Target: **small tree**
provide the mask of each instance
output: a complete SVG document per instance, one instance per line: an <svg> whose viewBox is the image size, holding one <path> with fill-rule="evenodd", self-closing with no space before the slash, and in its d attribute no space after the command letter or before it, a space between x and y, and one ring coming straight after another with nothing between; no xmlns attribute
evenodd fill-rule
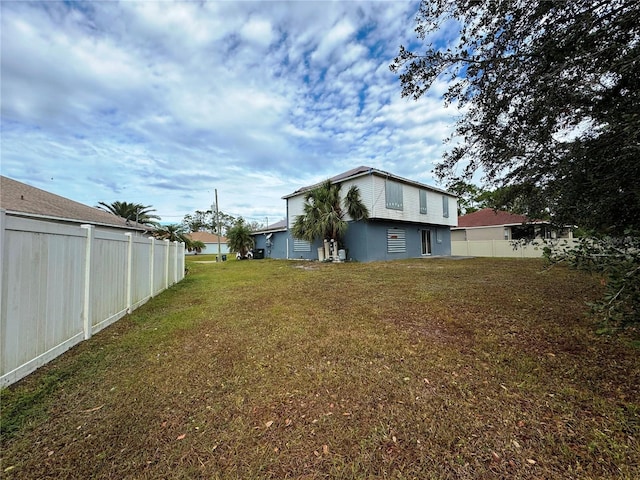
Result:
<svg viewBox="0 0 640 480"><path fill-rule="evenodd" d="M186 245L189 252L195 251L196 254L201 253L202 251L206 246L203 241L197 240L192 240L187 237L186 237L189 241L187 245Z"/></svg>
<svg viewBox="0 0 640 480"><path fill-rule="evenodd" d="M312 242L318 238L333 240L336 244L341 241L348 227L348 222L344 219L347 214L355 221L368 219L369 213L367 208L362 201L358 187L352 185L343 200L340 195L341 185L327 180L320 185L307 192L304 197L303 214L297 217L292 228L292 234L296 238Z"/></svg>
<svg viewBox="0 0 640 480"><path fill-rule="evenodd" d="M232 227L227 230L227 244L230 251L235 253L239 253L242 257L246 256L249 250L253 248L254 242L253 238L251 234L252 232L243 217L238 217Z"/></svg>

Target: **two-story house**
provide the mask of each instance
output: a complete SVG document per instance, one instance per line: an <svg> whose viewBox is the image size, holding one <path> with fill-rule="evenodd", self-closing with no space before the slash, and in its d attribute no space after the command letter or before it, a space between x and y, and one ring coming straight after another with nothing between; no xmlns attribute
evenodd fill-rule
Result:
<svg viewBox="0 0 640 480"><path fill-rule="evenodd" d="M345 218L350 223L341 246L345 251L347 259L365 262L370 261L400 259L434 255L441 256L451 255L451 239L450 228L457 226L457 197L451 193L374 168L361 166L330 178L331 182L340 183L343 196L353 184L358 187L361 197L369 212L369 220L355 222ZM290 232L297 216L303 214L304 194L317 185L311 185L283 197L287 203L287 216L285 224L255 232L256 248L265 248L267 258L318 259L318 249L324 245L321 238L312 243L294 238Z"/></svg>

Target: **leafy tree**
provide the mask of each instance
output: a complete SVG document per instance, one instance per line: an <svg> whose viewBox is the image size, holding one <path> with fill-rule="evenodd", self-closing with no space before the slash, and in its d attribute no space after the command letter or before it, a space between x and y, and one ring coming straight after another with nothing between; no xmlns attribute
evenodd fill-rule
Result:
<svg viewBox="0 0 640 480"><path fill-rule="evenodd" d="M206 231L212 233L217 234L218 225L217 225L215 212L211 210L202 211L197 210L192 214L185 215L181 223L186 231L191 232ZM235 223L235 217L232 216L223 212L218 212L221 233L222 235Z"/></svg>
<svg viewBox="0 0 640 480"><path fill-rule="evenodd" d="M115 201L109 204L101 201L96 207L106 211L130 221L134 221L142 225L153 226L159 225L158 220L160 220L160 216L150 213L157 211L150 206L141 205L143 204Z"/></svg>
<svg viewBox="0 0 640 480"><path fill-rule="evenodd" d="M214 230L213 226L213 222L211 210L204 211L196 210L195 213L185 215L181 224L187 232L193 232L206 231L211 232Z"/></svg>
<svg viewBox="0 0 640 480"><path fill-rule="evenodd" d="M367 219L370 214L361 199L359 189L355 186L351 186L343 200L340 195L341 187L340 183L333 183L329 180L326 181L304 194L303 214L297 217L292 228L292 233L294 237L312 242L316 239L329 239L339 242L348 228L348 223L345 219L347 214L355 221Z"/></svg>
<svg viewBox="0 0 640 480"><path fill-rule="evenodd" d="M438 175L453 182L470 178L475 171L481 171L491 186L520 186L505 193L504 202L524 191L533 194L519 197L529 218L540 218L547 212L558 223L575 224L608 234L621 235L628 229L640 231L640 3L636 0L576 0L572 1L496 0L481 2L466 0L423 0L418 11L416 34L426 44L422 53L402 47L390 68L400 76L402 95L419 99L437 80L450 81L444 100L465 108L453 136L464 140L448 151L436 170ZM459 36L446 45L434 37L442 25L459 26ZM461 176L456 173L459 164L465 165Z"/></svg>
<svg viewBox="0 0 640 480"><path fill-rule="evenodd" d="M230 251L235 253L239 253L242 257L246 256L249 250L253 248L254 242L252 235L251 236L252 230L242 217L238 217L232 227L227 232L227 244Z"/></svg>
<svg viewBox="0 0 640 480"><path fill-rule="evenodd" d="M470 178L480 170L489 186L499 187L493 200L534 218L548 218L557 224L576 224L596 235L558 257L579 268L602 272L607 280L607 296L600 311L610 323L626 324L629 318L639 322L640 289L637 260L640 231L640 48L640 2L636 0L585 0L563 1L529 0L423 0L417 14L416 34L425 44L424 52L415 53L403 46L389 68L400 76L402 95L419 99L438 79L450 82L443 99L464 109L453 136L463 140L450 149L436 168L437 175L453 183ZM442 25L459 26L459 35L446 45L435 37ZM462 174L456 173L463 164Z"/></svg>

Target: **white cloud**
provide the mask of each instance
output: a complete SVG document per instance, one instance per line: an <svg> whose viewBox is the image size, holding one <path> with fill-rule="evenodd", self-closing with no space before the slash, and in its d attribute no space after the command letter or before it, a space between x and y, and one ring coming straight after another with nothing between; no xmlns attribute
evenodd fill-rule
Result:
<svg viewBox="0 0 640 480"><path fill-rule="evenodd" d="M439 96L447 86L444 82L418 103L401 99L399 81L387 68L399 45L411 41L416 2L135 2L49 3L3 2L2 7L2 173L91 205L101 201L127 200L153 205L165 219L178 221L187 213L210 206L214 188L218 189L224 211L251 217L284 217L284 194L357 165L366 164L425 181L442 151L441 138L448 135L454 109L444 110Z"/></svg>

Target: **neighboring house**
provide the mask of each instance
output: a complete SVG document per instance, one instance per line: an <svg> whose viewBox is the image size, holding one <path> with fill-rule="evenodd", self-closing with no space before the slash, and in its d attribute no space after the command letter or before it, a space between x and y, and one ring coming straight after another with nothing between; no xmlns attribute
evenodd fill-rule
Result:
<svg viewBox="0 0 640 480"><path fill-rule="evenodd" d="M98 229L122 233L131 232L142 234L147 231L146 227L138 224L134 221L129 221L100 209L88 206L17 181L6 177L2 176L0 186L0 208L4 210L6 215L70 225L92 224Z"/></svg>
<svg viewBox="0 0 640 480"><path fill-rule="evenodd" d="M228 254L229 252L227 244L227 239L228 238L207 232L193 232L185 235L185 236L194 241L200 241L205 244L205 248L200 252L187 252L187 255L202 254L218 254L218 240L220 243L220 254Z"/></svg>
<svg viewBox="0 0 640 480"><path fill-rule="evenodd" d="M340 249L345 249L345 258L365 262L370 261L409 258L434 255L441 256L451 256L451 243L450 228L457 226L457 197L451 193L370 167L361 166L330 178L331 183L340 183L343 197L352 185L358 186L362 200L369 212L369 221L350 222ZM319 259L318 248L323 246L322 239L310 242L293 238L291 230L297 216L303 214L304 194L317 185L311 185L283 197L287 204L287 217L284 224L273 225L268 229L255 232L256 248L271 248L271 258Z"/></svg>
<svg viewBox="0 0 640 480"><path fill-rule="evenodd" d="M458 217L458 226L451 229L451 241L515 240L526 239L530 240L537 239L573 238L572 229L568 227L559 231L552 229L548 221L531 221L526 216L514 214L504 211L497 211L490 208L486 208Z"/></svg>

